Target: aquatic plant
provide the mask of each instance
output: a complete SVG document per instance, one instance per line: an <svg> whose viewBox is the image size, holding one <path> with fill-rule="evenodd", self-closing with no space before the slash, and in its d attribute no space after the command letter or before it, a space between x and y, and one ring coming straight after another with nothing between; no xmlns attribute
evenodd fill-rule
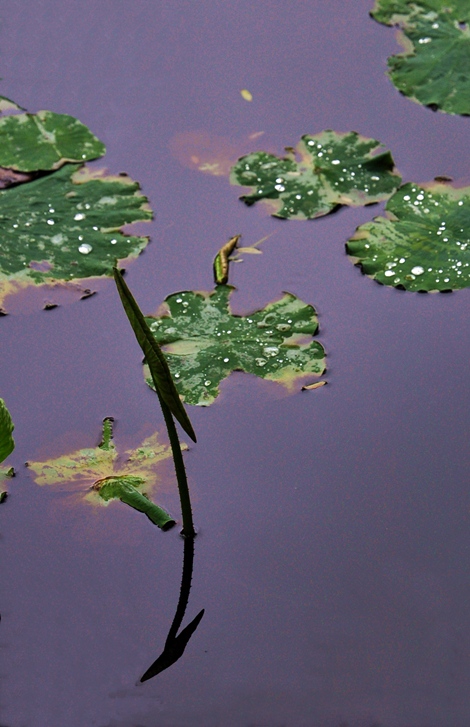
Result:
<svg viewBox="0 0 470 727"><path fill-rule="evenodd" d="M188 416L184 408L174 383L166 360L148 326L143 315L125 281L121 271L114 267L114 277L121 301L137 340L144 354L160 404L166 425L171 446L177 479L180 498L183 522L182 534L187 537L194 537L196 533L194 528L188 484L180 445L173 417L177 420L191 439L196 443L196 436Z"/></svg>

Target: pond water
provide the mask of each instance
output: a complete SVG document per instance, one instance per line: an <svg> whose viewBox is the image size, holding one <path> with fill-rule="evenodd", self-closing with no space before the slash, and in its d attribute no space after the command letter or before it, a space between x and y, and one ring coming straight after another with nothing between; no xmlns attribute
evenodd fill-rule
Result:
<svg viewBox="0 0 470 727"><path fill-rule="evenodd" d="M33 111L47 109L76 116L107 144L106 166L113 174L123 170L139 181L155 212L148 249L128 268L128 282L144 312L151 314L172 291L212 289L212 256L230 236L240 233L246 246L269 234L262 256L248 256L231 271L236 312L249 312L288 291L317 307L328 364L328 387L289 395L277 385L237 372L222 384L222 394L211 407L189 410L198 438L186 456L197 529L191 592L183 626L204 607L205 613L181 660L143 685L135 683L161 652L178 602L184 546L176 528L163 534L141 515L119 503L97 511L65 490L37 486L24 461L44 459L98 443L102 418L115 416L117 445L130 449L163 425L154 394L143 383L139 352L111 279L97 283L98 295L43 312L41 305L56 293L42 290L9 299L9 315L0 319L2 354L0 389L15 422L16 449L8 461L19 471L1 511L2 554L1 633L3 679L0 720L3 727L455 727L470 725L470 516L468 426L468 289L449 295L419 295L382 287L360 274L343 252L346 239L383 206L346 210L310 223L272 219L264 206L245 207L225 177L201 173L193 157L221 165L259 148L279 154L306 133L355 130L389 147L405 181L424 182L443 174L468 185L468 119L432 112L400 96L384 74L387 57L398 50L394 32L367 17L373 0L298 2L107 0L4 2L0 6L1 93ZM174 515L180 512L172 476L158 498ZM249 103L239 93L246 87L254 97Z"/></svg>

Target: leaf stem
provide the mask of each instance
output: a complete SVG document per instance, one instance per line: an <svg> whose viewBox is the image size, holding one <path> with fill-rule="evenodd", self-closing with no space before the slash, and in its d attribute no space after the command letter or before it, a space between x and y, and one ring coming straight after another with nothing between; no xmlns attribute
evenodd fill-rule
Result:
<svg viewBox="0 0 470 727"><path fill-rule="evenodd" d="M154 381L155 388L157 393L164 418L167 429L172 451L179 492L183 524L182 535L188 538L194 538L196 534L194 527L192 513L189 491L184 463L180 444L177 432L171 411L161 396L158 387Z"/></svg>

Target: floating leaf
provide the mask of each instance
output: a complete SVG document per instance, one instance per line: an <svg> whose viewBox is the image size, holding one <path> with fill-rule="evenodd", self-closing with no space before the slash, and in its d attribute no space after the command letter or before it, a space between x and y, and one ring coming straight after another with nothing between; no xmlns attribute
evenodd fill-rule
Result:
<svg viewBox="0 0 470 727"><path fill-rule="evenodd" d="M153 218L146 199L139 191L139 185L126 176L108 176L77 165L68 165L58 171L25 184L0 191L0 302L9 294L23 287L57 281L66 281L97 276L110 275L117 260L137 256L148 242L147 238L121 234L120 229L125 224Z"/></svg>
<svg viewBox="0 0 470 727"><path fill-rule="evenodd" d="M10 414L2 398L0 400L0 462L3 462L14 449L14 442L12 434L14 427Z"/></svg>
<svg viewBox="0 0 470 727"><path fill-rule="evenodd" d="M379 217L359 227L347 244L347 252L366 274L381 283L414 291L439 291L470 287L470 187L456 189L446 184L435 182L427 185L405 184L391 197L386 206L387 218Z"/></svg>
<svg viewBox="0 0 470 727"><path fill-rule="evenodd" d="M107 505L112 499L119 499L134 508L146 514L155 524L165 529L175 522L163 509L149 500L143 488L148 494L160 480L155 468L172 456L170 447L159 442L157 433L146 439L139 448L125 451L122 464L113 441L112 432L112 419L108 418L103 421L103 438L99 447L83 449L45 462L29 462L28 465L36 475L35 480L39 485L67 485L70 490L82 492L88 501Z"/></svg>
<svg viewBox="0 0 470 727"><path fill-rule="evenodd" d="M276 211L273 216L285 218L309 219L328 214L338 205L361 206L387 199L400 184L401 179L394 169L393 159L389 151L378 151L383 148L378 141L361 137L355 132L341 134L328 130L314 136L304 135L295 150L301 160L296 161L294 152L282 159L262 151L243 156L231 170L231 183L253 188L253 193L240 198L249 206L261 199L275 201Z"/></svg>
<svg viewBox="0 0 470 727"><path fill-rule="evenodd" d="M199 292L189 291L171 295L167 298L159 316L146 318L149 326L158 343L162 345L178 390L183 400L189 404L210 405L218 395L220 382L236 369L278 382L291 389L297 380L308 374L321 375L325 369L325 353L321 344L311 339L319 327L314 308L288 293L279 300L248 316L237 316L230 312L229 298L234 287L221 285L211 292ZM147 384L152 385L151 379L147 377Z"/></svg>
<svg viewBox="0 0 470 727"><path fill-rule="evenodd" d="M0 118L0 166L26 172L57 169L67 162L83 162L101 157L106 151L104 144L93 135L86 126L74 117L49 111L40 111L36 114L25 113L7 116Z"/></svg>
<svg viewBox="0 0 470 727"><path fill-rule="evenodd" d="M236 248L241 235L235 235L228 240L228 242L223 245L218 252L213 262L214 278L216 284L225 284L228 282L229 268L229 257Z"/></svg>
<svg viewBox="0 0 470 727"><path fill-rule="evenodd" d="M405 95L422 104L453 114L470 114L470 5L468 0L416 0L412 3L405 0L377 0L371 15L379 22L389 25L398 25L402 32L400 40L406 51L388 59L390 77L395 86Z"/></svg>
<svg viewBox="0 0 470 727"><path fill-rule="evenodd" d="M4 96L0 96L0 113L3 113L7 111L11 112L16 111L23 111L26 110L15 103L15 102L8 98Z"/></svg>

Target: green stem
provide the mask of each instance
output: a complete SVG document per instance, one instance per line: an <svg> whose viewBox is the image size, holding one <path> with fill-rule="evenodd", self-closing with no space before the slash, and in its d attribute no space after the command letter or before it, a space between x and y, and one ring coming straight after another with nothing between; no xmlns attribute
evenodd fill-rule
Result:
<svg viewBox="0 0 470 727"><path fill-rule="evenodd" d="M172 414L169 408L160 395L158 387L154 381L155 388L158 396L167 429L172 451L179 492L181 506L183 525L182 535L189 538L194 538L196 534L194 527L193 521L191 504L188 485L181 448Z"/></svg>

